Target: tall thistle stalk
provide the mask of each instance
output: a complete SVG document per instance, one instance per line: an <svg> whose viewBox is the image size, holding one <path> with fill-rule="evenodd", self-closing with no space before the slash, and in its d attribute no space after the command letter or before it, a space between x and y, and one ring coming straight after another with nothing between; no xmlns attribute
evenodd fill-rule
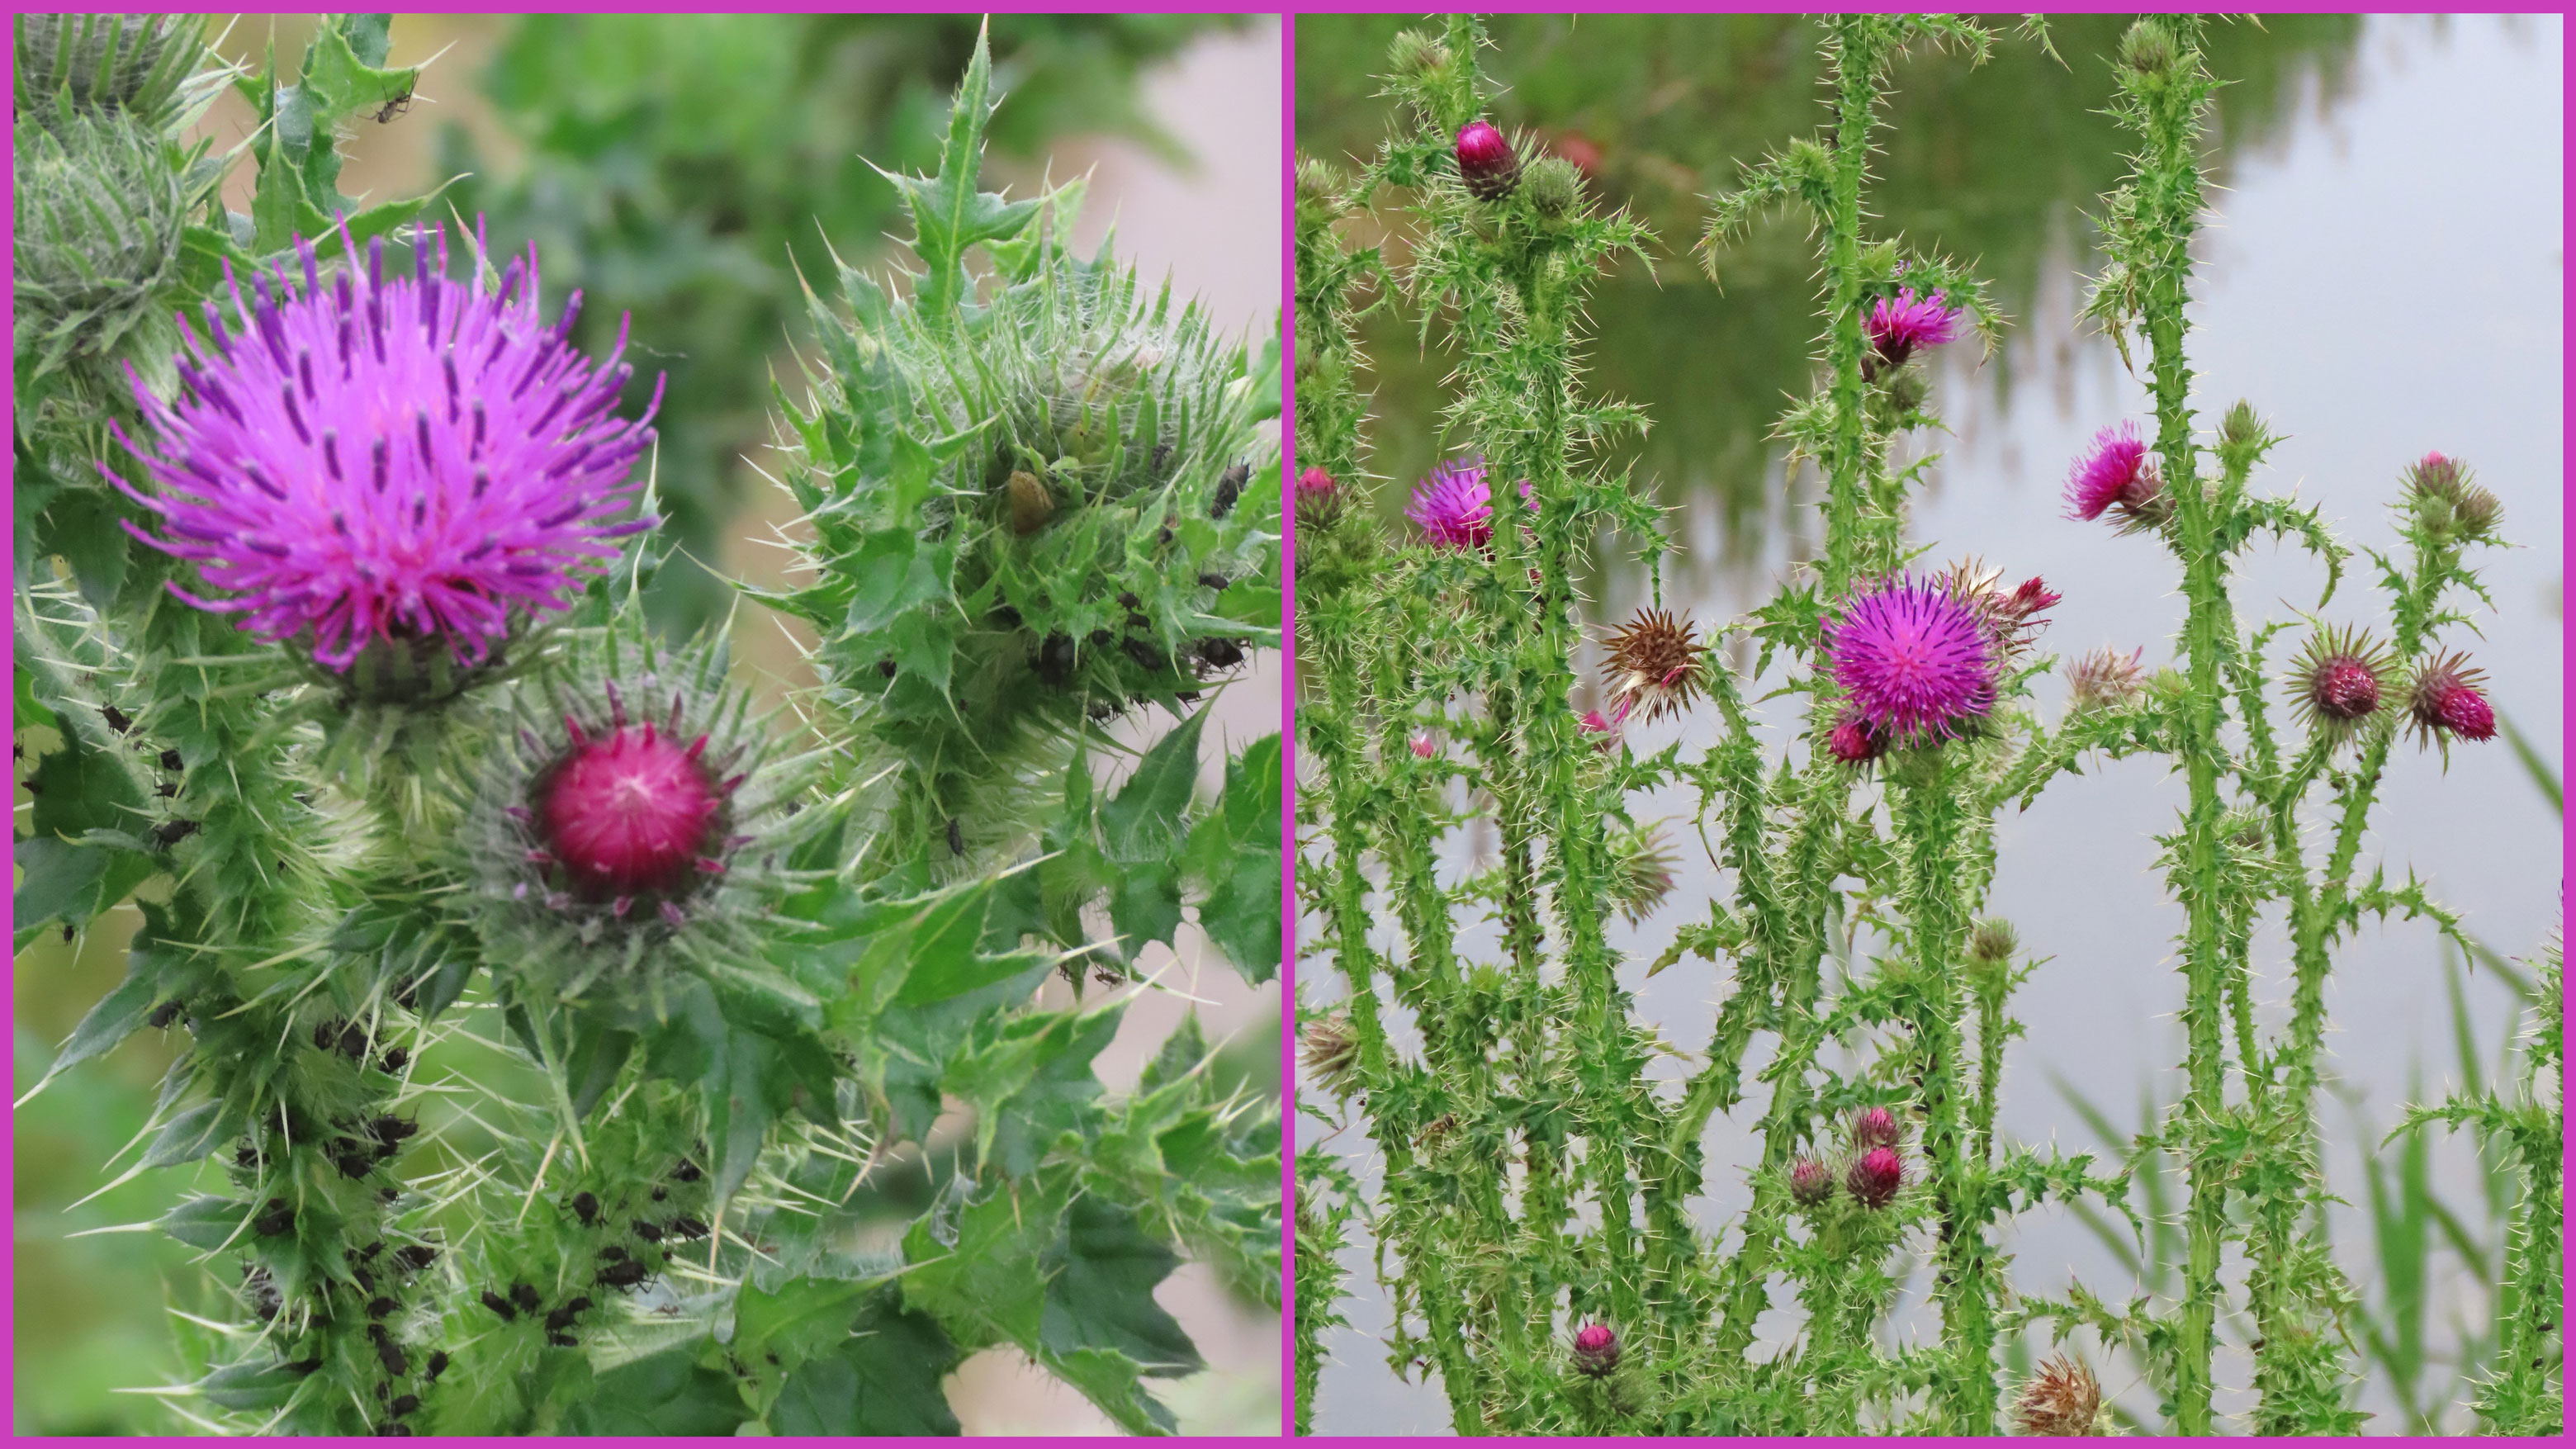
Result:
<svg viewBox="0 0 2576 1449"><path fill-rule="evenodd" d="M2175 668L2148 675L2135 651L2055 661L2033 650L2057 591L1970 558L1924 573L1904 522L1929 458L1896 461L1900 439L1935 424L1919 354L2000 322L1964 267L1867 232L1870 144L1891 72L1910 48L1945 44L1982 59L1997 38L1950 17L1838 16L1821 21L1830 114L1817 136L1784 145L1714 204L1706 262L1773 208L1810 223L1823 310L1814 386L1780 421L1792 466L1813 460L1821 482L1822 546L1762 608L1707 638L1657 597L1598 644L1601 708L1577 714L1577 556L1622 535L1658 580L1667 540L1639 493L1588 460L1634 413L1583 393L1580 300L1598 268L1652 239L1590 206L1578 175L1492 126L1473 20L1397 37L1387 67L1399 128L1354 184L1306 162L1299 215L1301 482L1301 727L1319 775L1305 798L1307 897L1343 995L1304 1006L1310 1113L1331 1128L1363 1128L1385 1162L1371 1215L1319 1158L1304 1173L1337 1209L1319 1244L1367 1220L1395 1315L1390 1362L1438 1376L1462 1432L2101 1433L2113 1420L2092 1366L2063 1353L2015 1380L2003 1359L2035 1327L2137 1353L2176 1430L2207 1433L2227 1244L2247 1249L2260 1430L2336 1432L2357 1424L2341 1330L2351 1297L2325 1249L2313 1103L2332 949L2368 915L2421 915L2459 929L2419 886L2357 872L2363 825L2401 723L2429 746L2493 734L2475 671L2435 642L2477 586L2462 551L2494 540L2495 500L2439 455L2408 469L2400 520L2410 555L2378 563L2398 623L2394 648L2318 619L2283 677L2264 658L2286 624L2243 631L2228 592L2236 557L2258 531L2293 541L2326 566L2325 606L2348 558L2314 510L2252 491L2272 434L2241 402L2207 441L2196 431L2184 322L2207 76L2195 20L2143 20L2124 43L2114 112L2140 136L2138 175L2105 206L2106 265L2088 310L2142 358L2155 435L2107 428L2069 473L2067 511L2171 548L2188 600ZM1985 904L1997 870L1994 822L2097 754L2171 757L2186 798L2161 862L2180 911L2185 1098L2121 1172L2005 1139L1997 1125L2016 988L2039 966ZM1357 287L1377 269L1336 227L1381 196L1403 208L1407 299L1459 359L1445 421L1456 455L1413 491L1404 539L1388 540L1347 498L1364 454ZM2012 1283L2001 1243L2015 1217L2044 1203L2103 1204L2139 1229L2131 1172L2161 1150L2185 1163L2183 1296L2169 1312ZM1722 892L1642 968L1715 967L1716 1026L1677 1082L1647 1075L1651 1035L1605 927L1611 909L1645 920L1670 896L1672 860L1630 813L1640 793L1687 781ZM1710 1122L1749 1109L1761 1146L1741 1170L1750 1203L1715 1235L1696 1224ZM2266 910L2287 915L2294 965L2290 1024L2268 1034L2256 1016L2253 946ZM1937 1339L1883 1347L1908 1245L1929 1257ZM1751 699L1805 695L1790 749L1766 742ZM1629 730L1676 714L1707 729L1649 755ZM1757 1346L1757 1325L1792 1298L1805 1317L1786 1344ZM2033 680L2057 669L2071 698L2053 725L2033 705ZM1300 1386L1316 1380L1321 1338L1300 1336ZM2324 861L2302 855L2321 808L2332 829ZM1493 841L1491 856L1456 865L1458 834Z"/></svg>

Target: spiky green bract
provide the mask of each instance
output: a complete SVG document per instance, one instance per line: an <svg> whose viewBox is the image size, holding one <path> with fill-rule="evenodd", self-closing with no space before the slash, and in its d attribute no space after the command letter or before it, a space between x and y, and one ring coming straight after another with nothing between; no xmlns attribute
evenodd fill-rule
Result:
<svg viewBox="0 0 2576 1449"><path fill-rule="evenodd" d="M569 633L547 664L496 699L475 798L465 810L460 871L473 885L457 908L479 938L482 956L509 990L592 1009L629 1031L670 1018L689 980L752 991L810 1008L813 1001L770 966L778 899L814 878L790 865L824 811L797 816L815 762L787 756L742 689L729 683L730 651L717 635L675 649L654 641L638 613L623 611L602 630ZM716 792L717 810L699 863L676 886L622 892L589 889L558 860L545 811L548 784L586 742L625 728L651 728L691 749Z"/></svg>
<svg viewBox="0 0 2576 1449"><path fill-rule="evenodd" d="M787 480L813 532L802 558L813 581L770 602L814 622L823 639L814 659L833 703L851 713L867 771L897 767L885 832L908 847L957 835L955 857L1008 858L1028 840L1046 780L1060 776L1090 719L1190 700L1276 638L1277 450L1254 425L1275 408L1275 367L1214 332L1201 308L1149 288L1105 254L1079 259L1066 244L1082 191L1078 182L1020 202L977 190L991 76L980 48L959 91L937 174L897 177L922 269L894 293L852 268L838 277L847 312L812 301L821 354L811 367L812 401L786 410ZM989 280L968 279L968 252L991 259Z"/></svg>
<svg viewBox="0 0 2576 1449"><path fill-rule="evenodd" d="M116 111L151 130L172 135L209 101L227 77L221 70L209 72L203 15L165 15L21 13L13 17L13 104L16 114L50 125L81 116Z"/></svg>
<svg viewBox="0 0 2576 1449"><path fill-rule="evenodd" d="M192 198L168 140L135 120L112 111L59 118L49 127L23 117L14 126L13 353L25 375L15 379L18 397L31 401L47 396L43 384L64 373L51 390L70 390L81 406L131 415L116 395L127 386L120 363L133 365L149 384L164 391L176 380L171 361L179 337L170 317L179 286L180 250ZM39 420L21 419L22 430Z"/></svg>

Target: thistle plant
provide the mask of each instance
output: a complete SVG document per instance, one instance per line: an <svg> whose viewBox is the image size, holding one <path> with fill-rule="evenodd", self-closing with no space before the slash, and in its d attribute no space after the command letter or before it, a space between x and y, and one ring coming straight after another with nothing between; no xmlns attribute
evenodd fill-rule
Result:
<svg viewBox="0 0 2576 1449"><path fill-rule="evenodd" d="M1823 520L1817 549L1748 617L1705 629L1661 596L1670 544L1641 489L1597 460L1636 413L1584 390L1582 301L1606 263L1652 246L1640 223L1539 178L1546 163L1490 123L1479 24L1461 16L1394 41L1384 80L1401 122L1356 180L1300 163L1298 457L1346 488L1365 462L1358 315L1401 299L1459 360L1443 421L1454 461L1423 483L1392 533L1352 506L1300 535L1301 736L1315 763L1300 815L1309 963L1336 988L1307 990L1309 1116L1383 1165L1367 1201L1313 1149L1299 1179L1338 1214L1299 1229L1300 1314L1333 1315L1334 1276L1305 1262L1355 1220L1374 1227L1396 1369L1437 1375L1459 1432L1766 1434L2107 1432L2106 1355L2133 1359L2173 1432L2210 1433L2218 1323L2248 1324L2259 1433L2351 1432L2360 1421L2347 1285L2327 1250L2316 1106L2328 976L2365 918L2424 917L2458 939L2457 916L2360 857L2378 786L2403 735L2438 751L2494 732L2475 666L2452 652L2501 511L2458 461L2435 454L2407 468L2396 507L2404 552L2371 556L2393 625L2385 643L2331 609L2351 553L2316 510L2255 486L2272 432L2243 402L2206 428L2194 410L2185 318L2209 76L2198 19L2148 18L2122 44L2112 109L2136 137L2136 175L2103 203L2104 264L2087 308L2136 368L2145 423L2112 420L2069 468L2064 527L2110 527L2172 555L2188 608L2171 666L2149 666L2147 642L2065 659L2045 653L2047 613L2068 586L1908 538L1909 505L1931 462L1913 436L1938 426L1924 356L2003 325L1969 268L1869 229L1869 168L1884 95L1912 50L2050 43L2037 21L2014 39L1951 16L1824 17L1827 120L1718 196L1700 254L1713 273L1758 216L1788 210L1812 235L1823 314L1810 391L1778 423L1792 469L1813 467ZM2175 908L2185 1095L2118 1163L2011 1140L1997 1125L2016 990L2043 968L1991 906L1996 819L2102 756L2170 759L2183 801L2158 861ZM2164 1153L2183 1164L2179 1296L2162 1302L2017 1279L2005 1250L2017 1216L2057 1203L2147 1232L2130 1190ZM1688 789L1720 888L1646 960L1621 960L1604 917L1637 897L1645 794ZM2324 566L2312 615L2250 627L2239 619L2245 553L2258 533L2285 539ZM1613 536L1637 550L1650 597L1621 627L1591 641L1579 614L1578 557ZM1684 1054L1636 1007L1639 976L1706 970L1717 1016L1706 1045ZM2556 1279L2523 1238L2525 1363L2551 1364ZM1340 218L1383 201L1414 240L1401 273L1343 242ZM2257 1015L2254 953L2276 926L2290 943L2287 1024ZM2535 1424L2542 1379L2501 1364L2481 1414ZM1891 1333L1900 1287L1917 1258L1929 1268L1930 1332ZM1712 1164L1704 1146L1720 1113L1751 1131L1749 1160ZM2451 1110L2533 1137L2544 1124L2496 1103ZM1648 753L1630 724L1680 719L1681 740ZM1324 1342L1300 1325L1300 1387L1314 1383ZM2554 1213L2555 1178L2531 1167L2529 1211ZM1694 1209L1719 1191L1742 1206L1713 1231ZM1597 709L1575 698L1585 659L1600 660ZM2056 673L2069 699L2052 722L2037 686Z"/></svg>
<svg viewBox="0 0 2576 1449"><path fill-rule="evenodd" d="M1258 426L1276 370L1104 256L1076 259L1061 243L1078 191L1018 203L977 189L992 73L979 45L933 176L900 176L922 272L883 285L847 268L806 407L782 406L782 444L814 586L760 603L818 623L817 686L765 710L733 672L727 628L659 638L643 601L673 550L660 528L651 408L621 403L629 365L572 341L579 298L544 297L536 264L417 220L422 197L359 210L334 190L333 127L410 92L380 17L331 17L289 87L267 73L237 79L280 124L261 130L252 216L223 213L197 155L157 140L134 154L188 198L177 263L123 245L115 207L65 206L47 223L158 320L78 333L91 373L113 366L123 401L61 386L20 412L19 735L37 808L18 844L17 943L139 914L124 977L53 1058L50 1090L138 1030L183 1042L128 1175L177 1169L195 1190L154 1226L197 1251L222 1286L181 1321L191 1379L156 1391L193 1428L253 1433L955 1433L941 1379L974 1351L1010 1348L1137 1433L1175 1427L1148 1382L1198 1370L1199 1351L1152 1293L1186 1254L1275 1306L1278 1228L1276 1111L1220 1078L1195 1015L1163 1042L1133 1092L1112 1096L1093 1069L1124 1009L1146 943L1178 944L1186 920L1250 980L1267 980L1277 955L1277 740L1237 747L1213 801L1198 797L1204 695L1277 639L1278 453ZM20 330L21 395L60 335ZM201 89L137 59L139 98Z"/></svg>

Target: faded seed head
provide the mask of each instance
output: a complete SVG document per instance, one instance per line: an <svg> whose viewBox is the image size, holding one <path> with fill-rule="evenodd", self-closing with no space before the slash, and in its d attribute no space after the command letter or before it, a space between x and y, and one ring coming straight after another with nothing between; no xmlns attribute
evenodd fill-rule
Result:
<svg viewBox="0 0 2576 1449"><path fill-rule="evenodd" d="M2017 1391L2012 1408L2013 1420L2024 1435L2062 1437L2096 1436L2104 1433L2096 1421L2103 1402L2099 1383L2089 1366L2068 1354L2058 1353L2043 1361L2037 1370Z"/></svg>
<svg viewBox="0 0 2576 1449"><path fill-rule="evenodd" d="M1358 1044L1347 1017L1336 1013L1311 1020L1300 1033L1301 1059L1318 1084L1338 1096L1347 1096L1355 1084Z"/></svg>
<svg viewBox="0 0 2576 1449"><path fill-rule="evenodd" d="M1687 709L1701 693L1698 672L1700 653L1692 621L1685 614L1679 617L1661 609L1643 609L1607 641L1609 681L1613 697L1626 703L1647 722Z"/></svg>
<svg viewBox="0 0 2576 1449"><path fill-rule="evenodd" d="M2070 708L2077 713L2127 704L2142 690L2142 647L2124 655L2107 644L2078 658L2068 666L2067 676L2070 688Z"/></svg>

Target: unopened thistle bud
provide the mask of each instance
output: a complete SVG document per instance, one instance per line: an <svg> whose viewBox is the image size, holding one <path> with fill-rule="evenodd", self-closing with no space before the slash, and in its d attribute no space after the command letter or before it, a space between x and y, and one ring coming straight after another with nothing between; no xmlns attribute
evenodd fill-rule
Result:
<svg viewBox="0 0 2576 1449"><path fill-rule="evenodd" d="M1888 746L1887 739L1857 713L1846 711L1828 732L1827 746L1835 758L1846 765L1859 766L1876 759L1885 753Z"/></svg>
<svg viewBox="0 0 2576 1449"><path fill-rule="evenodd" d="M2123 654L2107 644L2078 658L2067 667L2071 711L2078 713L2119 706L2136 697L2142 691L2142 647Z"/></svg>
<svg viewBox="0 0 2576 1449"><path fill-rule="evenodd" d="M2479 687L2484 681L2483 671L2468 666L2465 656L2456 653L2431 659L2417 671L2410 692L2411 725L2420 742L2426 746L2457 736L2474 741L2490 740L2496 732L2495 713Z"/></svg>
<svg viewBox="0 0 2576 1449"><path fill-rule="evenodd" d="M1496 203L1510 196L1520 181L1522 167L1513 146L1491 123L1478 119L1461 128L1456 137L1454 150L1459 172L1469 191L1480 200Z"/></svg>
<svg viewBox="0 0 2576 1449"><path fill-rule="evenodd" d="M1894 1148L1902 1139L1902 1126L1887 1106L1879 1105L1864 1109L1851 1119L1849 1133L1854 1147L1859 1149Z"/></svg>
<svg viewBox="0 0 2576 1449"><path fill-rule="evenodd" d="M2249 401L2240 399L2223 416L2219 430L2220 445L2225 449L2242 450L2268 441L2267 431Z"/></svg>
<svg viewBox="0 0 2576 1449"><path fill-rule="evenodd" d="M2409 503L2420 526L2437 541L2481 541L2491 537L2502 510L2494 494L2474 484L2472 471L2462 462L2433 451L2408 468L2404 479Z"/></svg>
<svg viewBox="0 0 2576 1449"><path fill-rule="evenodd" d="M586 645L550 676L515 686L468 831L480 884L474 904L487 958L497 971L534 976L565 999L600 991L627 1005L654 1004L670 968L724 963L726 969L759 972L758 930L773 914L779 859L789 843L794 769L769 762L768 744L743 695L726 685L723 649L703 646L667 656L618 624L603 643Z"/></svg>
<svg viewBox="0 0 2576 1449"><path fill-rule="evenodd" d="M176 380L166 356L177 344L164 294L176 280L188 205L179 176L163 154L163 140L126 116L110 113L59 118L49 129L23 120L14 129L15 229L13 233L13 284L19 353L35 377L87 361L99 392L123 395L125 383L112 363L129 337L151 336L127 354L166 392Z"/></svg>
<svg viewBox="0 0 2576 1449"><path fill-rule="evenodd" d="M2140 75L2155 76L2166 74L2174 68L2179 56L2179 45L2170 27L2155 17L2146 17L2134 23L2123 36L2120 48L2121 64Z"/></svg>
<svg viewBox="0 0 2576 1449"><path fill-rule="evenodd" d="M1341 491L1333 478L1322 467L1307 467L1295 479L1294 503L1296 518L1300 527L1320 531L1332 527L1343 514L1343 501Z"/></svg>
<svg viewBox="0 0 2576 1449"><path fill-rule="evenodd" d="M1846 1172L1845 1185L1852 1197L1866 1208L1879 1211L1892 1203L1904 1184L1906 1176L1905 1166L1897 1151L1891 1147L1871 1147L1855 1159Z"/></svg>
<svg viewBox="0 0 2576 1449"><path fill-rule="evenodd" d="M2290 676L2294 708L2305 728L2337 745L2354 735L2381 709L2384 698L2395 689L2394 667L2388 655L2369 635L2357 630L2328 627L2313 630Z"/></svg>
<svg viewBox="0 0 2576 1449"><path fill-rule="evenodd" d="M1444 67L1449 61L1449 51L1440 40L1421 31L1409 29L1398 33L1390 43L1387 60L1390 72L1399 77L1418 78Z"/></svg>
<svg viewBox="0 0 2576 1449"><path fill-rule="evenodd" d="M1527 169L1523 183L1531 206L1539 215L1549 220L1560 220L1575 213L1581 205L1583 177L1579 168L1570 161L1554 155L1534 161Z"/></svg>
<svg viewBox="0 0 2576 1449"><path fill-rule="evenodd" d="M1335 1013L1309 1021L1300 1033L1300 1056L1302 1062L1317 1084L1338 1097L1347 1097L1354 1087L1358 1057L1358 1042L1346 1015Z"/></svg>
<svg viewBox="0 0 2576 1449"><path fill-rule="evenodd" d="M1615 1331L1607 1324L1593 1323L1581 1327L1574 1336L1572 1359L1577 1371L1588 1377L1603 1378L1614 1372L1620 1362L1622 1347Z"/></svg>
<svg viewBox="0 0 2576 1449"><path fill-rule="evenodd" d="M2063 1352L2043 1361L2034 1375L2025 1381L2015 1395L2011 1413L2016 1426L2024 1435L2052 1437L2084 1437L2105 1435L2102 1393L2090 1366Z"/></svg>
<svg viewBox="0 0 2576 1449"><path fill-rule="evenodd" d="M1636 924L1662 905L1673 889L1677 858L1657 828L1619 833L1609 844L1612 852L1610 894L1628 923Z"/></svg>
<svg viewBox="0 0 2576 1449"><path fill-rule="evenodd" d="M1301 214L1328 222L1340 213L1344 183L1337 170L1321 158L1300 155L1296 169L1296 201Z"/></svg>
<svg viewBox="0 0 2576 1449"><path fill-rule="evenodd" d="M1789 1189L1792 1200L1803 1208L1818 1208L1830 1199L1834 1186L1831 1173L1823 1163L1814 1157L1801 1155L1792 1162L1789 1177Z"/></svg>
<svg viewBox="0 0 2576 1449"><path fill-rule="evenodd" d="M160 128L176 118L180 89L209 55L203 38L205 19L200 15L65 14L22 13L13 20L13 102L18 115L38 114L54 118L86 112L123 111L148 127Z"/></svg>
<svg viewBox="0 0 2576 1449"><path fill-rule="evenodd" d="M2017 933L2009 921L1999 917L1987 917L1978 921L1970 933L1968 947L1971 960L1986 963L2000 963L2009 960L2018 950Z"/></svg>

